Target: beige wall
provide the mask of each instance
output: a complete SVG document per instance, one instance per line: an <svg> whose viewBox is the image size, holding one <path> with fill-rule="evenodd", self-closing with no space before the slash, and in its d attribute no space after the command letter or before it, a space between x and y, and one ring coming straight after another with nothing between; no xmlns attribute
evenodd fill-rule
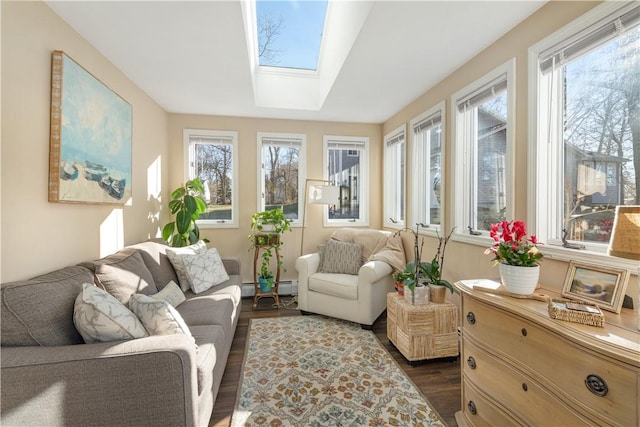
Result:
<svg viewBox="0 0 640 427"><path fill-rule="evenodd" d="M519 171L515 178L515 218L526 219L527 212L528 122L528 81L527 56L529 47L599 4L599 2L564 2L552 1L538 11L430 90L422 95L383 124L383 135L405 123L408 125L413 118L442 101L446 101L446 128L445 132L446 160L445 182L447 186L447 196L445 202L445 231L451 228L452 175L457 173L449 167L452 157L452 119L450 115L450 105L451 95L475 81L512 58L516 57L516 157L515 170ZM498 276L497 269L492 267L491 258L483 254L484 247L452 242L447 249L444 277L450 280L455 280ZM568 267L567 263L546 258L543 262L541 272L541 283L558 289L562 287ZM629 283L627 294L633 296L637 303L637 280L633 276ZM435 238L425 245L423 258L432 258ZM409 244L413 238L409 236L405 239ZM408 154L411 149L409 140ZM407 174L411 177L411 169Z"/></svg>
<svg viewBox="0 0 640 427"><path fill-rule="evenodd" d="M167 195L168 171L167 114L42 2L13 2L1 1L2 101L1 238L1 281L22 279L82 261L96 258L118 249L123 244L134 243L156 235L161 193ZM51 53L54 49L63 51L131 104L133 108L133 195L125 207L48 203L49 134Z"/></svg>
<svg viewBox="0 0 640 427"><path fill-rule="evenodd" d="M217 247L222 256L237 256L241 258L243 278L247 282L252 281L253 253L248 253L251 216L257 209L257 132L275 132L305 134L307 142L307 177L322 179L323 135L358 136L368 137L370 142L370 227L380 227L381 223L382 155L380 125L326 122L207 116L171 114L169 119L170 163L170 185L173 190L184 182L183 132L184 128L234 131L238 131L240 174L239 229L201 229L201 235L211 241L209 247ZM322 227L322 210L312 208L307 212L304 247L307 253L313 251L322 240L326 239L334 229ZM300 254L301 228L294 228L292 232L284 234L282 252L286 271L282 273L282 280L296 279L295 260Z"/></svg>

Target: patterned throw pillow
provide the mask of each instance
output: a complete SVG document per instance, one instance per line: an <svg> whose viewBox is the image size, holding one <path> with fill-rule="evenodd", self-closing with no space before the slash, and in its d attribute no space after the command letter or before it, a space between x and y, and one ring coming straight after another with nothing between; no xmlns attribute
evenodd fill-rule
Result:
<svg viewBox="0 0 640 427"><path fill-rule="evenodd" d="M170 281L162 290L155 294L150 296L156 299L162 300L167 302L173 306L176 307L186 300L185 294L183 292L180 288L174 281Z"/></svg>
<svg viewBox="0 0 640 427"><path fill-rule="evenodd" d="M357 274L362 264L361 255L362 257L362 246L358 244L342 242L333 240L329 240L326 244L323 253L320 271L326 273Z"/></svg>
<svg viewBox="0 0 640 427"><path fill-rule="evenodd" d="M180 255L189 254L196 254L205 253L207 249L205 241L198 241L197 243L186 247L178 248L167 248L166 253L176 272L179 281L180 287L184 292L188 291L191 287L191 284Z"/></svg>
<svg viewBox="0 0 640 427"><path fill-rule="evenodd" d="M165 301L141 294L134 294L129 301L129 308L136 314L150 335L160 335L183 334L191 336L191 332L181 316L173 306Z"/></svg>
<svg viewBox="0 0 640 427"><path fill-rule="evenodd" d="M147 332L137 317L125 306L109 293L91 284L85 283L83 289L77 297L75 302L73 320L76 328L86 343L133 339L148 336Z"/></svg>
<svg viewBox="0 0 640 427"><path fill-rule="evenodd" d="M229 278L219 255L217 249L213 248L202 254L190 255L180 255L190 281L191 281L193 292L197 294L203 292L212 287L228 280Z"/></svg>

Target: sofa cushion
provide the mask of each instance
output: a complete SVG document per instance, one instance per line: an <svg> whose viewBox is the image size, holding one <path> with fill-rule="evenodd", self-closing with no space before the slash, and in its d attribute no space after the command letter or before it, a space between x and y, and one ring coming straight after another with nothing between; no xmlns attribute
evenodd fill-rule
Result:
<svg viewBox="0 0 640 427"><path fill-rule="evenodd" d="M5 283L1 284L2 306L0 312L1 334L1 344L9 346L57 346L79 344L84 341L73 324L73 315L75 299L82 289L82 283L93 282L93 275L90 270L77 266L72 266L45 274L28 280Z"/></svg>
<svg viewBox="0 0 640 427"><path fill-rule="evenodd" d="M362 264L362 246L359 244L329 240L325 246L322 257L322 263L319 270L324 273L335 273L352 274L357 275L358 271Z"/></svg>
<svg viewBox="0 0 640 427"><path fill-rule="evenodd" d="M191 332L180 315L172 305L165 301L141 294L134 294L129 301L129 307L142 323L147 331L151 335L161 335L182 334L191 336Z"/></svg>
<svg viewBox="0 0 640 427"><path fill-rule="evenodd" d="M178 283L178 279L175 270L168 257L166 252L169 247L164 241L152 240L128 246L128 248L139 251L145 264L149 270L152 276L158 290L161 290L171 281Z"/></svg>
<svg viewBox="0 0 640 427"><path fill-rule="evenodd" d="M183 254L179 255L184 266L187 277L188 276L191 288L195 294L201 293L215 286L228 280L229 278L216 248L212 248L203 253L195 254Z"/></svg>
<svg viewBox="0 0 640 427"><path fill-rule="evenodd" d="M222 327L217 325L208 325L204 326L196 326L192 327L192 334L198 347L197 358L197 373L198 395L202 395L203 391L212 389L214 383L219 383L224 371L224 364L218 362L224 360L223 354L225 347L226 336Z"/></svg>
<svg viewBox="0 0 640 427"><path fill-rule="evenodd" d="M308 286L310 291L316 292L354 301L358 299L358 275L342 274L316 273L309 277Z"/></svg>
<svg viewBox="0 0 640 427"><path fill-rule="evenodd" d="M180 256L178 255L189 254L199 254L207 251L206 243L202 240L194 244L189 246L177 248L168 248L166 251L168 257L176 272L181 289L185 292L191 288L191 284L184 265Z"/></svg>
<svg viewBox="0 0 640 427"><path fill-rule="evenodd" d="M161 290L157 293L151 296L151 297L165 301L175 307L179 306L183 302L186 300L185 294L175 282L171 281Z"/></svg>
<svg viewBox="0 0 640 427"><path fill-rule="evenodd" d="M95 273L99 285L122 303L126 305L133 294L138 293L149 295L154 294L158 292L150 272L146 266L139 252L134 251L125 257L111 263L106 263L97 265Z"/></svg>
<svg viewBox="0 0 640 427"><path fill-rule="evenodd" d="M149 335L147 331L135 314L109 293L92 284L86 283L75 301L73 317L74 324L86 343L103 342L141 338Z"/></svg>

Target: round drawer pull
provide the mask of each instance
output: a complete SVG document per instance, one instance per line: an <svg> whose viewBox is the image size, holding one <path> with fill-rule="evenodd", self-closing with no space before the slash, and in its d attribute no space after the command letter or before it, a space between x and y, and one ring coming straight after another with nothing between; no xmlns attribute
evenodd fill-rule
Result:
<svg viewBox="0 0 640 427"><path fill-rule="evenodd" d="M521 331L522 335L526 337L528 333L526 329L527 328L522 328Z"/></svg>
<svg viewBox="0 0 640 427"><path fill-rule="evenodd" d="M468 406L468 408L471 413L471 414L476 415L477 413L477 409L475 404L473 401L469 401Z"/></svg>
<svg viewBox="0 0 640 427"><path fill-rule="evenodd" d="M585 380L585 384L589 391L598 396L603 397L607 395L608 391L608 387L606 383L602 378L597 375L592 374L587 376Z"/></svg>
<svg viewBox="0 0 640 427"><path fill-rule="evenodd" d="M468 365L471 369L475 369L476 367L476 363L475 359L471 356L469 356L467 360Z"/></svg>
<svg viewBox="0 0 640 427"><path fill-rule="evenodd" d="M524 392L528 391L528 385L526 383L522 383L522 387L523 391L526 391Z"/></svg>
<svg viewBox="0 0 640 427"><path fill-rule="evenodd" d="M473 312L468 312L467 316L466 316L469 323L470 324L472 325L475 324L476 320L475 315Z"/></svg>

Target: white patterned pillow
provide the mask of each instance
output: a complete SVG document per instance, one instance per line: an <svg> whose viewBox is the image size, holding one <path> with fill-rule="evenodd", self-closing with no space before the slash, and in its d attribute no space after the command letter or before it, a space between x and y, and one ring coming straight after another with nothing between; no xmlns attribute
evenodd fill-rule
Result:
<svg viewBox="0 0 640 427"><path fill-rule="evenodd" d="M162 300L167 302L173 306L176 307L186 300L185 294L183 292L180 288L174 281L170 281L162 290L155 294L150 296L156 299Z"/></svg>
<svg viewBox="0 0 640 427"><path fill-rule="evenodd" d="M109 293L91 284L85 283L82 290L75 300L73 320L76 328L86 343L101 342L133 339L148 336L147 332L137 317L125 306Z"/></svg>
<svg viewBox="0 0 640 427"><path fill-rule="evenodd" d="M180 255L185 266L187 274L191 282L193 292L197 294L203 292L212 287L228 280L229 278L216 248L211 248L205 253L194 255Z"/></svg>
<svg viewBox="0 0 640 427"><path fill-rule="evenodd" d="M362 257L362 245L337 241L333 240L329 240L326 244L323 253L320 271L324 273L335 273L350 274L357 275L362 264L361 255Z"/></svg>
<svg viewBox="0 0 640 427"><path fill-rule="evenodd" d="M180 255L189 254L196 254L205 253L207 250L206 243L202 240L194 244L186 247L176 248L167 248L166 253L176 272L179 281L180 287L185 293L187 291L192 287L190 282Z"/></svg>
<svg viewBox="0 0 640 427"><path fill-rule="evenodd" d="M140 320L150 335L160 335L183 334L191 336L190 330L178 312L172 305L165 301L141 294L134 294L129 301L129 307Z"/></svg>

